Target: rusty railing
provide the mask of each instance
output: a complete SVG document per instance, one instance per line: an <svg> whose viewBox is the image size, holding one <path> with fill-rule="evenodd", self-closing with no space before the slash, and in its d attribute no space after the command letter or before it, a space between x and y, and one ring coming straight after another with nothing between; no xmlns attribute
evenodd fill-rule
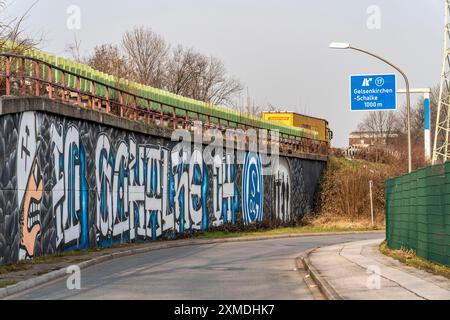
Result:
<svg viewBox="0 0 450 320"><path fill-rule="evenodd" d="M229 128L240 128L244 130L252 128L257 130L261 128L256 124L252 124L226 119L200 111L195 111L182 107L156 101L132 92L127 87L123 88L118 85L113 85L84 76L49 63L34 57L25 56L9 53L0 53L0 95L13 96L28 96L45 97L65 103L79 106L129 119L172 129L183 128L192 130L194 121L202 121L205 128L215 128L223 131ZM286 134L280 134L280 151L287 153L306 153L327 155L329 147L326 141ZM152 104L158 106L157 110L151 107ZM71 87L70 82L76 84Z"/></svg>

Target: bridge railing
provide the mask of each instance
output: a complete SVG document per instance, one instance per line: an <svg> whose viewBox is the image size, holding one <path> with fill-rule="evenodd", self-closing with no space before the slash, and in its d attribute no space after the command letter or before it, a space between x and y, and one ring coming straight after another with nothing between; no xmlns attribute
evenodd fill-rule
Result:
<svg viewBox="0 0 450 320"><path fill-rule="evenodd" d="M157 101L130 89L126 81L112 79L107 83L79 73L71 71L35 57L26 56L9 53L0 53L0 95L13 96L27 96L46 97L66 103L114 115L131 120L173 129L181 128L193 130L194 121L201 121L206 129L214 128L223 131L229 128L238 129L268 129L258 125L257 120L250 124L237 120L213 115L199 108L192 110L179 105ZM327 142L307 137L281 133L279 143L281 152L288 153L305 153L327 155L329 146ZM268 144L272 143L269 135L267 140Z"/></svg>

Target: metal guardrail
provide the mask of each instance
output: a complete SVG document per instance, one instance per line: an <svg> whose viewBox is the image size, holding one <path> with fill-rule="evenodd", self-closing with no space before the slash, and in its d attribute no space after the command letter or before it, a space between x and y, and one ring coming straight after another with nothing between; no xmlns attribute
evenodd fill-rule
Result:
<svg viewBox="0 0 450 320"><path fill-rule="evenodd" d="M264 129L260 127L211 115L205 112L191 110L183 107L157 101L132 92L127 88L123 88L90 78L62 68L37 58L9 53L0 53L0 93L9 96L27 96L46 97L53 100L57 100L67 104L71 104L114 115L127 119L174 129L181 128L192 130L194 121L206 120L203 124L206 129L214 128L223 131L229 128L238 129ZM328 155L328 142L304 137L283 134L280 138L280 151L287 153L304 153ZM159 110L152 110L151 104L157 105ZM74 82L74 86L69 85Z"/></svg>

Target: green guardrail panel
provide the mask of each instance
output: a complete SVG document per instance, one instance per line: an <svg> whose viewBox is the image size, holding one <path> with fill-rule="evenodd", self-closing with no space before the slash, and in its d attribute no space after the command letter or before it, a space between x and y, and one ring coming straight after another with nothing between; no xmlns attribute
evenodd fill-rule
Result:
<svg viewBox="0 0 450 320"><path fill-rule="evenodd" d="M66 81L62 82L62 77L63 73L62 72L58 70L56 74L57 74L57 82L59 85L63 85L66 86ZM57 64L58 68L60 68L64 69L64 61L62 57L57 57Z"/></svg>
<svg viewBox="0 0 450 320"><path fill-rule="evenodd" d="M112 88L114 88L114 83L113 76L109 75L106 75L104 82L108 85L108 96L110 100L115 100L117 97L116 91Z"/></svg>
<svg viewBox="0 0 450 320"><path fill-rule="evenodd" d="M53 68L52 67L51 73L52 71L52 81L53 83L57 83L57 70ZM55 65L56 63L56 57L52 55L49 55L48 57L48 61L51 65Z"/></svg>
<svg viewBox="0 0 450 320"><path fill-rule="evenodd" d="M89 67L86 68L87 75L89 79L87 82L87 88L86 88L90 93L92 90L92 80L96 81L95 80L95 72L96 72L93 68ZM83 67L81 66L83 65L79 65L79 68Z"/></svg>
<svg viewBox="0 0 450 320"><path fill-rule="evenodd" d="M65 87L70 89L69 85L70 77L68 73L66 72L68 71L66 67L66 60L63 58L58 58L58 67L64 70L65 73L64 78L65 78L64 85Z"/></svg>
<svg viewBox="0 0 450 320"><path fill-rule="evenodd" d="M49 76L48 67L45 60L46 60L44 54L40 53L38 55L38 59L45 62L40 64L40 74L42 79L46 81L50 80L49 79Z"/></svg>
<svg viewBox="0 0 450 320"><path fill-rule="evenodd" d="M66 70L70 71L72 73L76 73L76 69L75 64L73 61L66 61ZM77 78L75 75L71 75L70 78L70 87L75 90L77 86Z"/></svg>
<svg viewBox="0 0 450 320"><path fill-rule="evenodd" d="M136 101L137 105L137 107L144 109L146 109L146 104L145 95L142 90L142 86L139 84L138 83L135 87L134 91L135 91L134 93L137 97Z"/></svg>
<svg viewBox="0 0 450 320"><path fill-rule="evenodd" d="M76 64L74 67L77 73L77 74L81 74L83 77L87 78L91 78L92 74L91 73L90 68ZM86 93L90 93L92 84L91 81L90 81L86 79L81 79L80 84L81 91Z"/></svg>
<svg viewBox="0 0 450 320"><path fill-rule="evenodd" d="M155 90L150 90L152 91L147 91L149 92L149 96L152 101L150 106L152 111L157 112L161 111L160 110L160 104L156 101L158 101L158 98L156 93Z"/></svg>
<svg viewBox="0 0 450 320"><path fill-rule="evenodd" d="M75 87L75 79L71 74L67 73L65 75L65 86L70 89L74 89ZM67 60L65 59L64 58L61 62L61 65L64 70L68 72L70 72L69 64Z"/></svg>

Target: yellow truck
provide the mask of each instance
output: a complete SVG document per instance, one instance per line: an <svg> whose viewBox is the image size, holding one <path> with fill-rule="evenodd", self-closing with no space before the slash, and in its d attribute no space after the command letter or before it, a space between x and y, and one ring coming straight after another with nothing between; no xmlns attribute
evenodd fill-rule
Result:
<svg viewBox="0 0 450 320"><path fill-rule="evenodd" d="M317 118L304 115L293 112L263 112L263 118L268 121L280 123L285 125L297 127L312 130L318 132L320 141L326 141L329 146L331 141L333 138L333 132L330 130L328 121L324 119Z"/></svg>

